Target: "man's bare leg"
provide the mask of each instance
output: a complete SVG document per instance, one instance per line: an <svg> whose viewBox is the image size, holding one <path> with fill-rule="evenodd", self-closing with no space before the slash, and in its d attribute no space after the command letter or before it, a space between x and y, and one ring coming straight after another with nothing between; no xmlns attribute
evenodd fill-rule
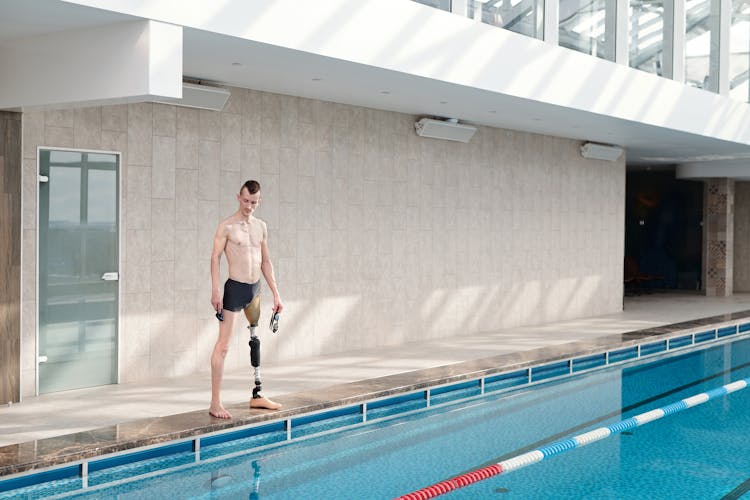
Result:
<svg viewBox="0 0 750 500"><path fill-rule="evenodd" d="M249 342L251 359L251 364L254 368L255 380L255 387L250 402L250 408L261 408L275 410L280 409L282 405L271 400L260 394L261 387L260 372L260 341L255 332L260 316L260 296L257 296L244 310L247 319L250 324L249 327L251 337Z"/></svg>
<svg viewBox="0 0 750 500"><path fill-rule="evenodd" d="M211 356L211 372L212 394L209 412L214 417L227 419L231 418L231 414L222 406L220 394L226 355L228 351L230 341L233 333L234 325L237 313L224 310L224 321L219 322L219 335Z"/></svg>

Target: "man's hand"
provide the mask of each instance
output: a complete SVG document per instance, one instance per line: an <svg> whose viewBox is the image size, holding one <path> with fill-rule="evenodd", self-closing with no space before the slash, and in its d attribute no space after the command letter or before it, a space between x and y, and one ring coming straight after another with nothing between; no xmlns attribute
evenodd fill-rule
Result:
<svg viewBox="0 0 750 500"><path fill-rule="evenodd" d="M213 289L211 299L211 304L215 312L216 311L221 311L223 308L223 304L221 291L218 289Z"/></svg>
<svg viewBox="0 0 750 500"><path fill-rule="evenodd" d="M283 306L280 296L276 295L274 297L274 311L278 313L282 312Z"/></svg>

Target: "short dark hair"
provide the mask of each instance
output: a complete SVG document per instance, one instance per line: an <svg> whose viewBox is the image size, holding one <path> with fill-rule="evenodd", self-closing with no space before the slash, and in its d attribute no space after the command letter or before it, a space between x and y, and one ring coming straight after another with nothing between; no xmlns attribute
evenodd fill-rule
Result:
<svg viewBox="0 0 750 500"><path fill-rule="evenodd" d="M260 183L254 180L249 180L245 182L240 190L240 194L243 188L248 190L248 194L254 194L260 191L261 188Z"/></svg>

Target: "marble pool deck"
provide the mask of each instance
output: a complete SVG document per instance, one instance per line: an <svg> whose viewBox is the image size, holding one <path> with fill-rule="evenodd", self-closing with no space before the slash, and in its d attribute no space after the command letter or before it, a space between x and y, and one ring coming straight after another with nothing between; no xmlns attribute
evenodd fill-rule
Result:
<svg viewBox="0 0 750 500"><path fill-rule="evenodd" d="M208 374L152 381L148 383L112 385L27 398L20 404L0 406L0 477L165 442L351 404L446 383L457 382L571 357L596 353L658 339L698 332L710 325L732 324L750 316L750 293L723 298L707 297L695 294L656 294L626 298L624 310L615 314L529 327L520 327L475 335L413 343L392 347L322 356L287 364L264 366L265 394L284 405L280 411L250 409L247 400L249 375L247 369L228 371L225 376L223 395L227 409L234 415L230 421L213 418L206 412L210 389Z"/></svg>

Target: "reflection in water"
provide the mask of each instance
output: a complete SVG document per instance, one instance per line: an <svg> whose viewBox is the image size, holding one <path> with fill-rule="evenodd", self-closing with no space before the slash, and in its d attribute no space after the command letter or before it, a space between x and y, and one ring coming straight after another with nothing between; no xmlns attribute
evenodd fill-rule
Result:
<svg viewBox="0 0 750 500"><path fill-rule="evenodd" d="M228 495L234 496L236 490L233 491L226 487L235 484L235 489L238 483L234 483L233 476L217 471L212 471L210 480L208 482L207 487L211 490L212 494L215 493L220 497ZM251 465L253 472L253 478L252 489L249 494L249 500L260 500L260 472L261 468L258 461L252 461Z"/></svg>
<svg viewBox="0 0 750 500"><path fill-rule="evenodd" d="M252 469L253 467L254 475L253 490L249 496L250 500L254 500L259 499L260 479L260 466L257 460L251 463Z"/></svg>

